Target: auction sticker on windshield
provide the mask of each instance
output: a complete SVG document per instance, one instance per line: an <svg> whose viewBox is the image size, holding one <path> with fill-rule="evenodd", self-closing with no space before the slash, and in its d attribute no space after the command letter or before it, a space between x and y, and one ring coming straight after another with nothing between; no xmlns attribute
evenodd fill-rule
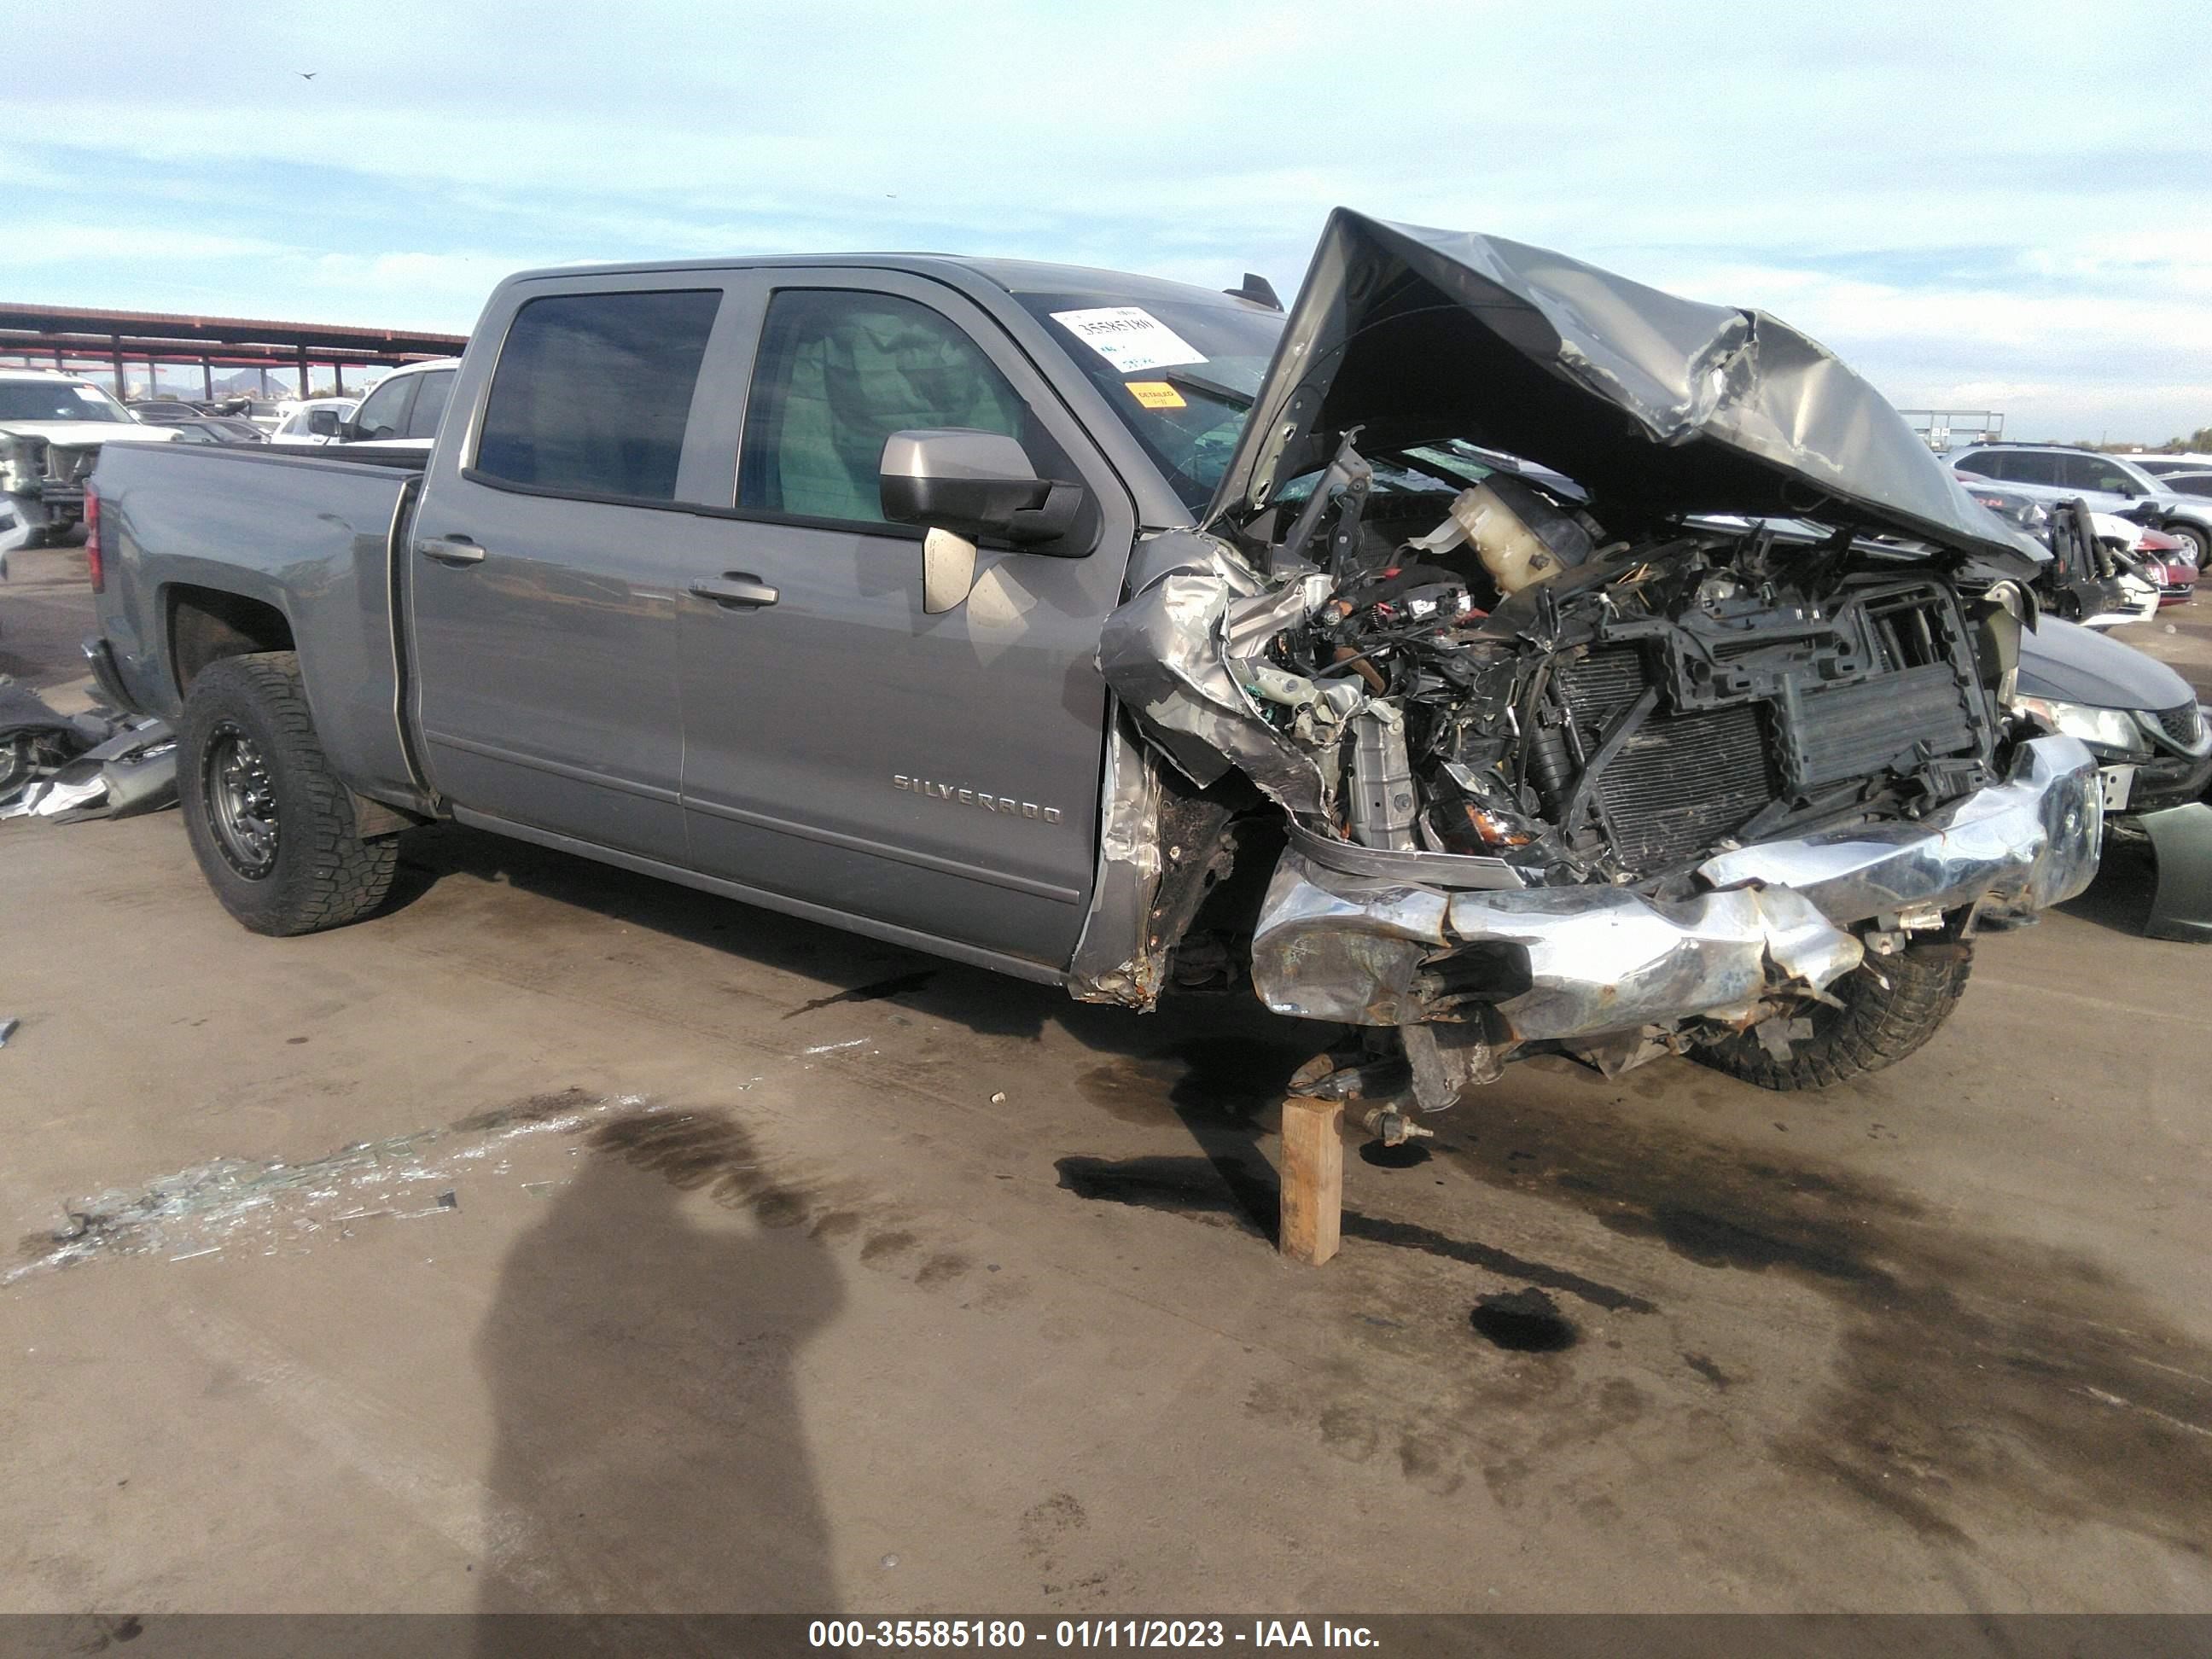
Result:
<svg viewBox="0 0 2212 1659"><path fill-rule="evenodd" d="M1127 381L1125 387L1139 405L1147 409L1182 409L1188 407L1187 401L1172 385L1160 381Z"/></svg>
<svg viewBox="0 0 2212 1659"><path fill-rule="evenodd" d="M1121 306L1051 313L1051 316L1094 349L1117 371L1125 374L1164 366L1203 363L1208 360L1174 331L1139 307Z"/></svg>

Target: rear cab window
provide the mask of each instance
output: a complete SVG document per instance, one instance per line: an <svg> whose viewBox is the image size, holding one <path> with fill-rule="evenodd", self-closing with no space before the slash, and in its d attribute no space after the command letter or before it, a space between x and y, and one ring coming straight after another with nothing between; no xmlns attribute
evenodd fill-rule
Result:
<svg viewBox="0 0 2212 1659"><path fill-rule="evenodd" d="M518 310L501 347L487 396L471 476L476 482L541 493L651 504L674 502L690 408L721 296L718 288L555 295L529 300Z"/></svg>

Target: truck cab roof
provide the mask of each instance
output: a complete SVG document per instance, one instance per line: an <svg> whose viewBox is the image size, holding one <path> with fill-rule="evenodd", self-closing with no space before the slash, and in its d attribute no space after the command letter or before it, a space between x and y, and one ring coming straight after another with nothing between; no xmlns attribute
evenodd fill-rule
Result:
<svg viewBox="0 0 2212 1659"><path fill-rule="evenodd" d="M1013 295L1041 293L1110 295L1121 303L1158 301L1207 302L1258 312L1271 312L1271 307L1199 284L1109 269L1008 258L963 256L931 252L851 252L799 255L751 256L535 268L516 273L506 280L513 283L588 277L763 269L877 268L951 279L975 279Z"/></svg>

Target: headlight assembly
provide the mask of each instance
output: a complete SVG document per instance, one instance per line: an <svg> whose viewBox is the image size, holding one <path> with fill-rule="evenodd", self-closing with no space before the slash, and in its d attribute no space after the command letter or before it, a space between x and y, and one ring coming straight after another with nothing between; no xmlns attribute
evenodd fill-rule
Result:
<svg viewBox="0 0 2212 1659"><path fill-rule="evenodd" d="M2148 748L2136 720L2130 711L2080 704L2059 700L2029 696L2014 696L2009 705L2014 711L2036 716L2061 733L2075 737L2087 744L2124 752L2137 752Z"/></svg>

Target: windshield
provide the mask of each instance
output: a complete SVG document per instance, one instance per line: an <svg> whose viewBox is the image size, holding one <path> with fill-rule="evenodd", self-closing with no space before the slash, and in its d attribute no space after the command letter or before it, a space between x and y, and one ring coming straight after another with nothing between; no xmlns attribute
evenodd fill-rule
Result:
<svg viewBox="0 0 2212 1659"><path fill-rule="evenodd" d="M1094 384L1194 514L1203 511L1222 480L1284 324L1284 317L1230 301L1150 301L1139 307L1113 294L1021 294L1019 301L1044 325L1075 364Z"/></svg>
<svg viewBox="0 0 2212 1659"><path fill-rule="evenodd" d="M0 422L128 422L132 417L104 391L88 385L57 380L50 381L0 381Z"/></svg>

